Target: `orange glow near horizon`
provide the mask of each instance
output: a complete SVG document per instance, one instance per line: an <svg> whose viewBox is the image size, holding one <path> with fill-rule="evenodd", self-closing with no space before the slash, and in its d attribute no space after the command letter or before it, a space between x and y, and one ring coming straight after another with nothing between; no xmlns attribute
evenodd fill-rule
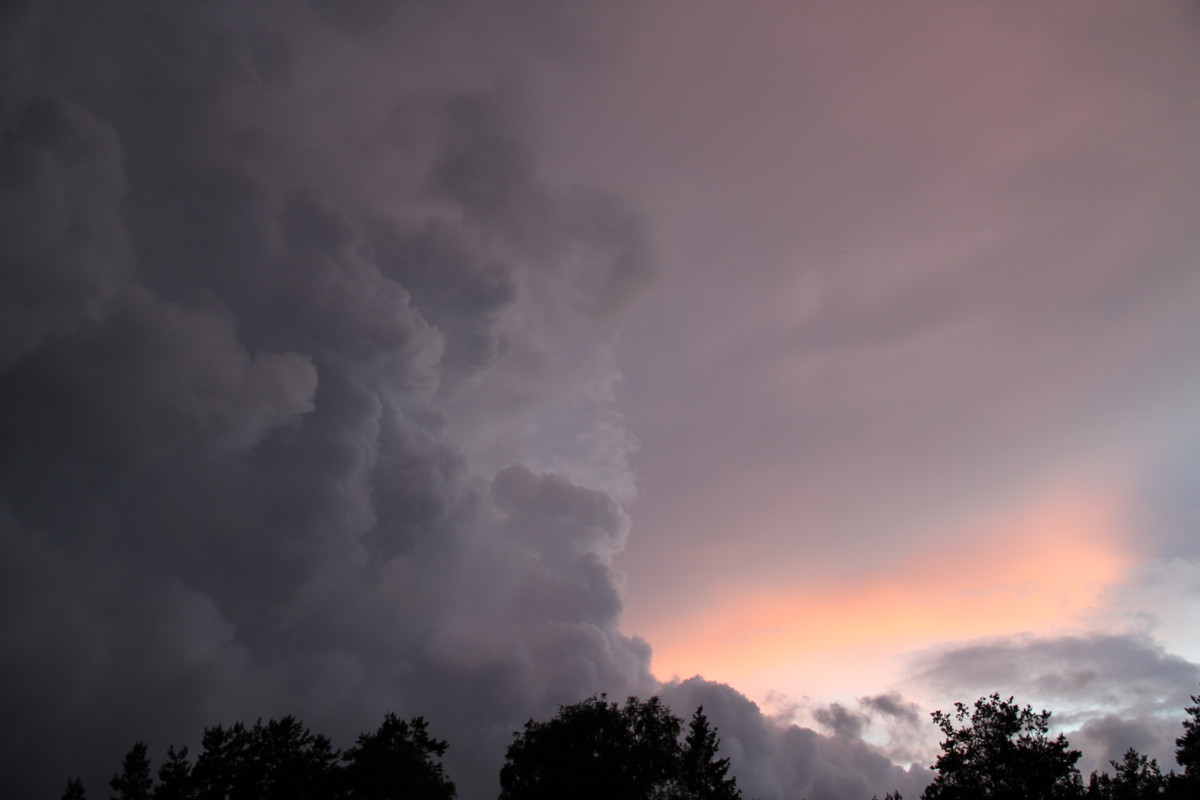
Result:
<svg viewBox="0 0 1200 800"><path fill-rule="evenodd" d="M872 574L850 582L843 576L829 582L801 587L748 587L700 610L692 618L673 620L659 629L640 632L654 645L654 672L661 678L699 674L762 694L771 689L787 692L790 687L775 685L788 677L833 686L869 673L880 679L881 661L937 642L1058 629L1096 603L1099 593L1134 561L1119 539L1119 506L1113 499L1069 491L1006 516L973 524L939 538L946 544L926 550L893 567L886 575Z"/></svg>

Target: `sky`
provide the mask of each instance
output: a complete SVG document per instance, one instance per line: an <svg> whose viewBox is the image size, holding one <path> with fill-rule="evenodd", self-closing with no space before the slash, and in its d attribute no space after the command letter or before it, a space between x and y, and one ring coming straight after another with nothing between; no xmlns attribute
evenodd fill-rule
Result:
<svg viewBox="0 0 1200 800"><path fill-rule="evenodd" d="M862 800L894 790L918 797L938 747L929 712L994 692L1049 710L1092 770L1134 745L1170 768L1183 707L1200 682L1200 358L1200 152L1200 7L1184 0L738 2L489 0L165 4L142 0L20 0L0 8L0 688L8 719L1 736L0 795L50 796L77 775L97 797L133 741L196 747L204 726L293 714L344 747L391 712L428 718L464 800L495 796L504 749L520 724L597 693L663 697L682 717L703 703L748 797Z"/></svg>

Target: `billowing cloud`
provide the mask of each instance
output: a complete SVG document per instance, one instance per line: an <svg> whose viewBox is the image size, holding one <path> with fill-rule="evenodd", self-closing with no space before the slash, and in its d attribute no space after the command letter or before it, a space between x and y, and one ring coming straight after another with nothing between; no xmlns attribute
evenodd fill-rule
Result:
<svg viewBox="0 0 1200 800"><path fill-rule="evenodd" d="M452 740L447 766L467 798L490 795L505 744L523 720L598 691L647 694L654 689L646 643L618 632L622 583L610 564L628 534L630 437L611 404L611 347L620 308L645 281L651 265L639 218L601 190L554 186L540 178L519 109L527 64L548 55L513 51L473 55L460 44L499 9L429 10L423 4L373 3L351 12L338 3L178 6L133 1L108 4L36 1L7 9L0 232L0 501L4 707L11 709L0 792L13 797L51 794L78 773L97 791L133 740L194 745L203 726L292 712L345 743L388 710L429 716L435 734Z"/></svg>
<svg viewBox="0 0 1200 800"><path fill-rule="evenodd" d="M899 790L903 796L918 796L930 778L928 770L918 763L900 767L881 749L863 740L860 735L868 723L867 717L837 704L816 710L818 718L825 717L827 727L838 726L830 736L790 721L787 717L765 715L759 707L729 686L695 677L663 686L662 697L675 708L691 708L702 705L708 718L717 726L723 752L729 756L745 795L755 797L806 798L822 800L850 797L868 798Z"/></svg>
<svg viewBox="0 0 1200 800"><path fill-rule="evenodd" d="M919 680L942 685L954 691L967 691L1017 680L1046 698L1069 702L1092 702L1113 705L1119 703L1154 703L1159 708L1175 710L1186 697L1186 689L1200 677L1200 666L1167 652L1147 638L1130 635L1085 634L1051 637L1019 636L951 646L943 650L934 650L915 659L915 675Z"/></svg>
<svg viewBox="0 0 1200 800"><path fill-rule="evenodd" d="M1182 728L1179 719L1166 719L1160 716L1144 715L1126 717L1110 714L1089 719L1077 730L1069 733L1070 742L1083 753L1079 766L1084 775L1095 771L1113 773L1112 762L1120 763L1128 749L1132 748L1155 759L1163 773L1180 770L1174 759L1174 740L1181 735Z"/></svg>
<svg viewBox="0 0 1200 800"><path fill-rule="evenodd" d="M838 736L848 738L860 738L868 722L867 717L848 708L836 702L818 708L813 712L816 721Z"/></svg>
<svg viewBox="0 0 1200 800"><path fill-rule="evenodd" d="M202 726L291 712L344 744L387 711L427 715L465 800L492 795L503 749L520 723L592 694L662 694L681 715L704 703L750 796L817 799L919 792L927 777L928 719L910 685L971 697L1005 688L1052 705L1102 759L1131 743L1158 755L1197 669L1151 637L1188 638L1197 576L1190 542L1192 455L1163 460L1157 442L1197 437L1192 342L1196 337L1194 106L1195 12L1173 3L1092 3L1083 24L1028 2L993 7L873 2L737 9L727 4L496 2L155 3L150 0L21 0L0 10L0 647L0 695L8 712L0 795L45 796L79 773L96 792L133 740L194 745ZM657 668L686 677L700 670L748 692L834 678L863 684L808 705L809 719L768 715L728 684L652 675L650 643L662 643ZM1144 463L1166 464L1162 494L1144 493L1153 536L1130 536L1125 505ZM869 684L898 651L957 639L915 661L902 695ZM1121 622L1086 636L1021 636L1097 610Z"/></svg>
<svg viewBox="0 0 1200 800"><path fill-rule="evenodd" d="M869 697L860 698L860 703L864 708L904 724L909 725L916 723L920 718L920 712L916 704L906 701L897 691Z"/></svg>
<svg viewBox="0 0 1200 800"><path fill-rule="evenodd" d="M953 645L928 651L913 658L911 678L914 684L967 702L994 691L1054 712L1052 720L1085 754L1082 769L1103 768L1130 746L1158 759L1164 769L1174 766L1174 738L1179 735L1183 711L1200 678L1200 665L1170 653L1145 635L1091 633L1078 635L1009 637Z"/></svg>

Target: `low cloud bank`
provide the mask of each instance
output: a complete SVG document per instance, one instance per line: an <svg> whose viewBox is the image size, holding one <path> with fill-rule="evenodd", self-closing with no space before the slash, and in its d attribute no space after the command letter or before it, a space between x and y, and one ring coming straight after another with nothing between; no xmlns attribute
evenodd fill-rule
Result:
<svg viewBox="0 0 1200 800"><path fill-rule="evenodd" d="M1105 770L1131 746L1158 761L1165 771L1175 767L1175 738L1182 734L1181 721L1200 680L1200 665L1165 650L1146 633L1097 633L1057 636L1014 636L957 644L919 654L911 663L911 681L943 696L959 697L966 703L993 690L1053 712L1052 722L1083 754L1079 767L1085 776L1093 770Z"/></svg>
<svg viewBox="0 0 1200 800"><path fill-rule="evenodd" d="M757 705L727 685L696 677L664 685L660 695L676 710L703 705L706 713L719 730L723 753L729 756L745 796L763 798L808 798L815 800L882 797L889 792L900 791L904 797L918 797L932 775L924 764L913 763L906 767L898 766L882 747L866 741L860 736L874 720L886 727L889 711L872 711L872 705L879 698L865 698L858 713L836 705L817 709L814 716L832 722L832 736L789 721L788 717L765 714ZM908 708L896 695L887 699L907 714Z"/></svg>

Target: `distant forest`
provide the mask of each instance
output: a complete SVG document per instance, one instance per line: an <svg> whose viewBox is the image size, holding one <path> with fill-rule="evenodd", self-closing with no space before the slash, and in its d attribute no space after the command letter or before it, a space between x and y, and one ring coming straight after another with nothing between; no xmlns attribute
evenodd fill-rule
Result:
<svg viewBox="0 0 1200 800"><path fill-rule="evenodd" d="M113 800L454 800L457 789L440 762L450 744L433 737L424 718L402 719L388 712L377 730L361 734L353 746L341 752L294 717L205 729L200 752L193 764L185 748L170 747L154 778L145 742L135 742L110 782ZM500 800L739 800L742 796L727 759L720 756L717 732L699 706L686 726L656 696L644 701L632 696L621 705L599 695L561 709L548 722L529 721L514 735L499 775ZM1106 771L1093 772L1085 783L1076 765L1081 755L1063 735L1049 736L1050 711L1036 712L995 694L931 716L944 735L933 781L924 790L921 800L1195 800L1200 797L1200 696L1192 696L1175 750L1182 772L1163 773L1157 762L1131 748ZM86 789L78 779L68 780L63 800L86 800ZM885 800L903 800L898 792L886 795Z"/></svg>

